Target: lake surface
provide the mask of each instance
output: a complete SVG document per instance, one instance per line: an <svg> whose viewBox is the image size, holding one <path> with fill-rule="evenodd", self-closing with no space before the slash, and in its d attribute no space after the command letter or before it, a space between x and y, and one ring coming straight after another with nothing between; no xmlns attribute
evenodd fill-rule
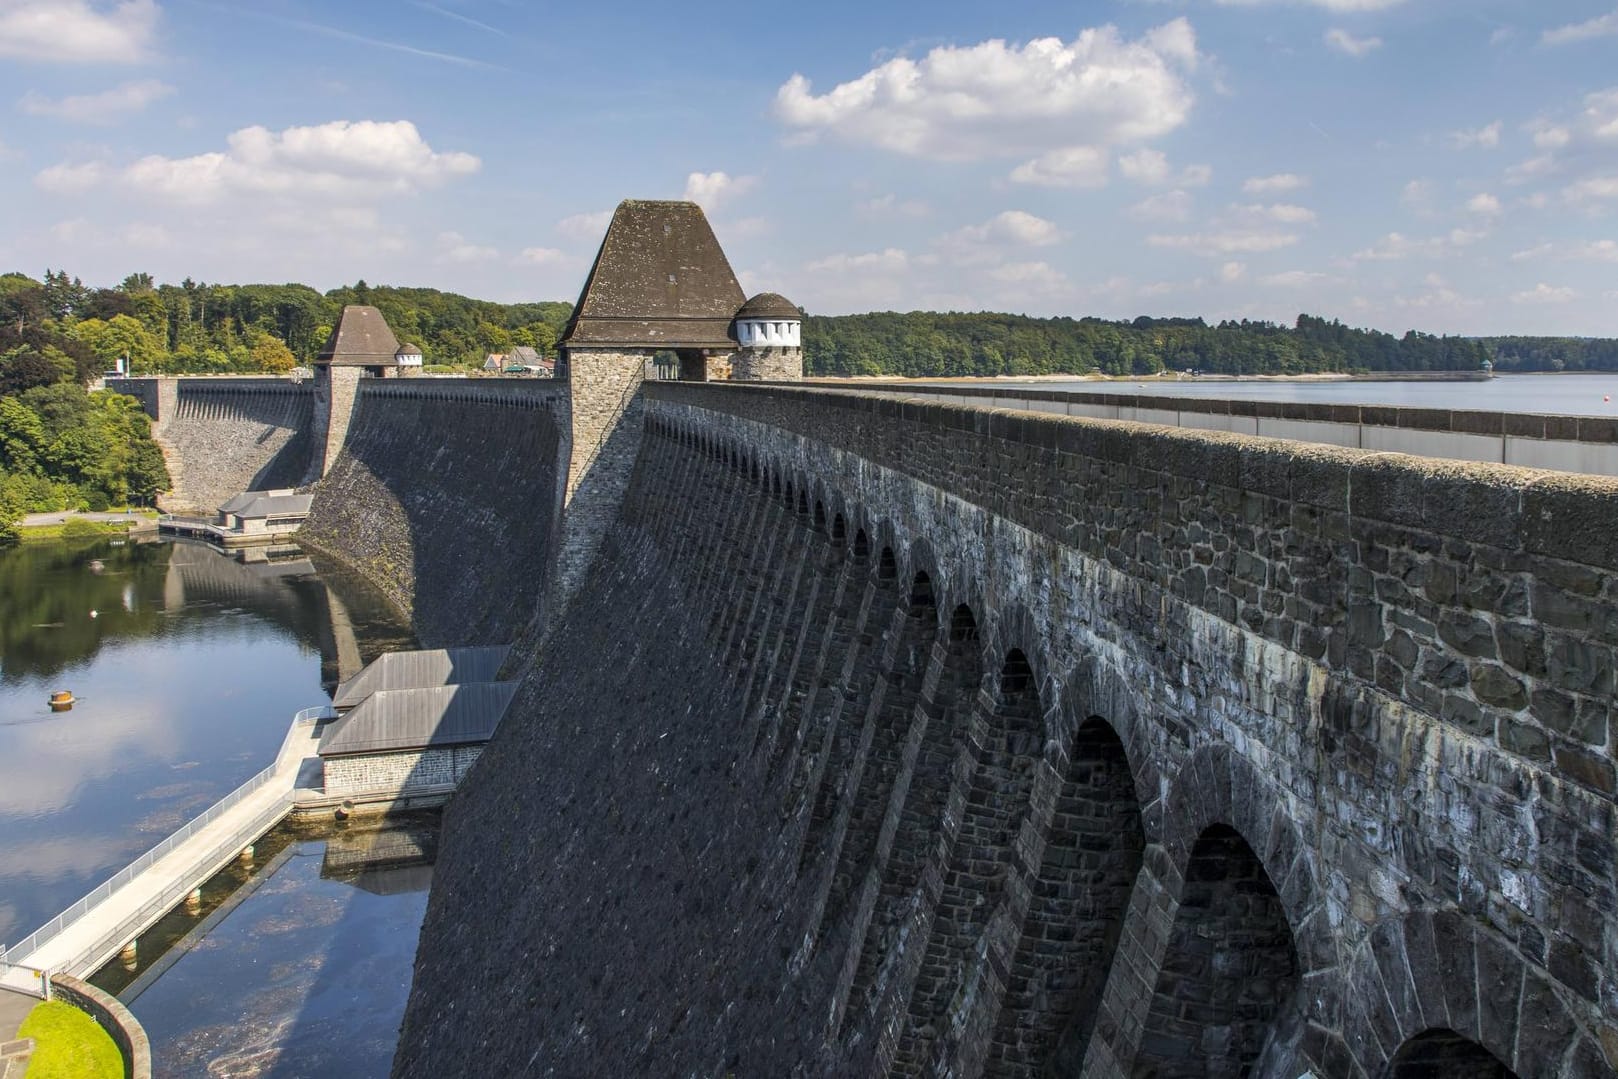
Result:
<svg viewBox="0 0 1618 1079"><path fill-rule="evenodd" d="M383 650L412 647L411 635L379 597L356 580L297 556L274 564L246 565L201 544L105 541L20 547L0 552L0 941L15 941L76 900L270 762L296 710L329 701L328 688ZM64 688L80 699L70 712L52 713L46 699Z"/></svg>
<svg viewBox="0 0 1618 1079"><path fill-rule="evenodd" d="M1222 399L1388 405L1413 407L1618 417L1618 372L1610 373L1558 375L1503 375L1491 380L1471 382L1425 381L1417 382L1244 380L1171 378L1106 381L1076 380L988 380L985 385L1095 393L1137 394ZM937 385L969 385L974 383L952 382Z"/></svg>
<svg viewBox="0 0 1618 1079"><path fill-rule="evenodd" d="M433 813L344 825L284 824L258 841L253 868L232 865L204 885L202 906L191 913L179 907L141 939L140 966L126 971L116 959L90 980L125 1000L151 1039L156 1074L175 1077L286 1077L350 1079L388 1075L411 980L416 943L425 910L438 834L438 815Z"/></svg>

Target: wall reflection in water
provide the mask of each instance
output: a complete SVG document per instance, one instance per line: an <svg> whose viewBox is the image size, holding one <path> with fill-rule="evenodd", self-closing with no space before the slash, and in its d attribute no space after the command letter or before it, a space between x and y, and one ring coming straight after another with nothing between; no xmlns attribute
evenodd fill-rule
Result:
<svg viewBox="0 0 1618 1079"><path fill-rule="evenodd" d="M15 940L65 907L271 761L294 711L326 701L326 691L383 650L411 646L411 635L374 592L330 567L315 565L294 548L274 561L246 564L204 545L100 541L84 544L51 544L0 551L0 940ZM70 712L51 713L46 700L57 689L70 689L79 700Z"/></svg>
<svg viewBox="0 0 1618 1079"><path fill-rule="evenodd" d="M139 965L131 972L115 961L92 979L124 999L148 1030L158 1074L178 1076L387 1076L410 981L416 942L427 899L438 833L438 814L414 814L377 825L357 824L316 829L289 823L256 844L254 870L233 866L208 883L202 903L192 912L180 907L141 940Z"/></svg>

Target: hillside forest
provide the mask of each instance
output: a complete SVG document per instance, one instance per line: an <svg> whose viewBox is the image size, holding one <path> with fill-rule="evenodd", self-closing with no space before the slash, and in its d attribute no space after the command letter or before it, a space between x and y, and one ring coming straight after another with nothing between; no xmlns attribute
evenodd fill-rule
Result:
<svg viewBox="0 0 1618 1079"><path fill-rule="evenodd" d="M566 302L495 303L430 289L354 284L322 293L306 285L157 284L148 273L132 273L113 288L92 287L63 270L47 269L41 280L18 272L0 274L0 544L16 534L9 523L25 512L147 504L170 482L145 417L132 398L86 388L98 376L125 360L132 374L286 373L313 360L347 303L377 306L401 339L421 346L429 372L481 368L485 355L523 344L552 355L572 309ZM985 313L881 312L846 316L806 316L803 336L807 374L824 376L972 376L1073 374L1143 375L1188 370L1216 374L1476 370L1487 359L1500 372L1618 370L1618 339L1436 336L1413 330L1398 336L1301 313L1293 325L1247 320L1209 324L1200 318L1138 318L1130 321Z"/></svg>

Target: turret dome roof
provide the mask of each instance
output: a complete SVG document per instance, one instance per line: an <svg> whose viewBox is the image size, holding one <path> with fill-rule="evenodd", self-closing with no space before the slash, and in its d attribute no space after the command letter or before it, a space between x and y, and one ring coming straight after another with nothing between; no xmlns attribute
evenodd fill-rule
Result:
<svg viewBox="0 0 1618 1079"><path fill-rule="evenodd" d="M800 309L780 294L772 292L764 292L756 295L746 301L736 314L737 319L782 319L801 320L803 316Z"/></svg>

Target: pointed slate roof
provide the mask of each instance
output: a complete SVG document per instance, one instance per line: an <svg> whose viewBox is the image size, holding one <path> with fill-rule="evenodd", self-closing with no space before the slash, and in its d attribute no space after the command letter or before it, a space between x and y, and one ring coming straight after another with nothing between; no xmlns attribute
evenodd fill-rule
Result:
<svg viewBox="0 0 1618 1079"><path fill-rule="evenodd" d="M374 366L392 366L400 343L378 309L367 305L346 305L327 341L315 360L316 364Z"/></svg>
<svg viewBox="0 0 1618 1079"><path fill-rule="evenodd" d="M746 298L699 205L681 201L626 200L618 205L560 344L566 346L736 349L731 320Z"/></svg>

